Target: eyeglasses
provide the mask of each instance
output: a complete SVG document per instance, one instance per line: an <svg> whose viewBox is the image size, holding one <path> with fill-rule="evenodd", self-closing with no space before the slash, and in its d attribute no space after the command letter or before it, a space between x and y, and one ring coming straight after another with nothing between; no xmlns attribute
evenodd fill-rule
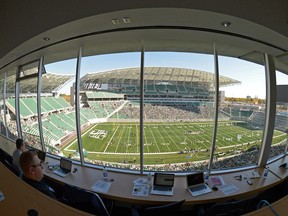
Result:
<svg viewBox="0 0 288 216"><path fill-rule="evenodd" d="M41 168L43 168L42 163L42 162L38 164L31 165L32 167L36 167L41 166Z"/></svg>

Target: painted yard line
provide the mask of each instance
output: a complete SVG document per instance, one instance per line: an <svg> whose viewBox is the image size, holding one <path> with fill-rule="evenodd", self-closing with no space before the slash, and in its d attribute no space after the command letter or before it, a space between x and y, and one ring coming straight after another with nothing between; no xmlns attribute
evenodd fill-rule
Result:
<svg viewBox="0 0 288 216"><path fill-rule="evenodd" d="M114 132L107 144L105 150L104 148L104 152L106 152L112 141L119 127L119 125L117 125L117 127Z"/></svg>
<svg viewBox="0 0 288 216"><path fill-rule="evenodd" d="M128 138L126 144L126 153L130 153L128 152L129 146L127 145L132 144L128 141L130 141L131 131L132 126L130 124L128 127L128 137L127 135Z"/></svg>
<svg viewBox="0 0 288 216"><path fill-rule="evenodd" d="M157 133L160 135L158 136L164 141L162 142L166 144L167 142L163 137L159 129L160 127L162 130L163 127L159 125L158 125L156 129L157 129ZM165 147L167 147L170 152L169 146L165 145ZM159 148L158 144L156 142L157 147Z"/></svg>
<svg viewBox="0 0 288 216"><path fill-rule="evenodd" d="M174 129L173 131L170 127L169 129L179 140L179 142L181 142L181 138L174 132ZM180 151L179 145L175 144L176 148L178 148ZM173 128L177 127L178 126L173 126ZM177 129L176 129L177 131L179 130Z"/></svg>
<svg viewBox="0 0 288 216"><path fill-rule="evenodd" d="M144 147L145 148L145 142L147 145L146 146L148 154L150 152L149 149L148 140L147 142L147 137L145 136L145 132L144 133L144 137L143 135L144 139L144 144L143 142ZM144 148L144 152L145 152L145 150ZM145 130L145 126L144 129Z"/></svg>
<svg viewBox="0 0 288 216"><path fill-rule="evenodd" d="M127 140L128 144L131 142L130 139L131 135L132 125L129 125L129 130L128 135L129 133L128 138L128 142Z"/></svg>
<svg viewBox="0 0 288 216"><path fill-rule="evenodd" d="M167 133L167 130L164 130L165 132L170 138L173 142L174 145L176 149L180 150L179 145L178 146L175 140L176 139L171 138L170 135L170 134L174 134L175 135L174 129L174 125L170 125L169 128L170 133ZM176 136L179 140L180 142L180 139L176 134L175 138ZM170 146L168 146L169 151L171 151ZM170 128L173 127L173 130Z"/></svg>
<svg viewBox="0 0 288 216"><path fill-rule="evenodd" d="M136 143L136 152L140 152L139 145L140 147L139 143L139 139L138 135L139 131L138 129L138 125L136 125L136 130L135 128L136 132L135 131L136 135L136 141L135 139Z"/></svg>
<svg viewBox="0 0 288 216"><path fill-rule="evenodd" d="M150 125L148 126L151 134L154 140L156 146L158 150L158 152L161 152L158 145L157 146L157 142L155 138L154 134L151 130L151 126ZM154 144L154 143L153 142L153 144Z"/></svg>
<svg viewBox="0 0 288 216"><path fill-rule="evenodd" d="M168 131L166 130L162 127L160 128L163 129L164 133L168 136L166 137L170 137L169 138L172 143L174 143L174 144L177 148L177 145L174 140L175 139L171 138L170 134L166 132ZM169 151L171 151L168 145L167 147ZM167 127L166 125L165 127ZM170 128L169 127L169 129L170 129ZM170 142L169 141L169 143L170 143ZM179 148L178 147L178 149L179 149Z"/></svg>
<svg viewBox="0 0 288 216"><path fill-rule="evenodd" d="M125 130L125 126L121 128L119 129L121 129L120 133L118 137L119 138L116 146L115 152L117 152L117 151L119 147L119 144L121 147L121 142L124 130Z"/></svg>
<svg viewBox="0 0 288 216"><path fill-rule="evenodd" d="M189 135L185 135L185 134L186 131L187 133L187 129L190 130L190 127L189 129L187 128L183 128L185 129L180 129L181 133L184 134L183 137L184 135L184 140L187 140L188 138L189 144L187 141L186 147L191 148L192 145L194 145L192 141L194 141L194 139L193 138L188 136ZM201 131L200 129L196 129L195 132L196 130ZM199 136L197 135L196 135L194 136Z"/></svg>

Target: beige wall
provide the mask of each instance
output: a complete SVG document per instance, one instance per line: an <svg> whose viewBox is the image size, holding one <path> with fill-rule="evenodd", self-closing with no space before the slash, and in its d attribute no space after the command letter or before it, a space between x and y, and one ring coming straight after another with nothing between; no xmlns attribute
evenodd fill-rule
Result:
<svg viewBox="0 0 288 216"><path fill-rule="evenodd" d="M0 137L0 146L3 150L12 155L13 152L16 148L15 142L7 139L1 136Z"/></svg>

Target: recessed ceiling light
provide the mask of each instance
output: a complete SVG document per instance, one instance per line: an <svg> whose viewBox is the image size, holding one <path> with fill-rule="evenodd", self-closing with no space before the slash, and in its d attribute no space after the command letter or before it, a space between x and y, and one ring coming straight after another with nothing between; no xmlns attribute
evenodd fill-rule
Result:
<svg viewBox="0 0 288 216"><path fill-rule="evenodd" d="M119 20L116 18L117 19L112 19L112 23L115 25L120 24Z"/></svg>
<svg viewBox="0 0 288 216"><path fill-rule="evenodd" d="M43 40L45 41L49 41L51 39L48 37L44 37Z"/></svg>
<svg viewBox="0 0 288 216"><path fill-rule="evenodd" d="M231 22L227 21L223 22L220 24L224 27L229 27L233 24Z"/></svg>

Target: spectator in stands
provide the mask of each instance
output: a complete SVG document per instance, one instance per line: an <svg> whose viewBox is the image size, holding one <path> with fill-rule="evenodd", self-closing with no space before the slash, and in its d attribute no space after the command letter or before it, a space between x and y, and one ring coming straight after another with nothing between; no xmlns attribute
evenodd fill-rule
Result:
<svg viewBox="0 0 288 216"><path fill-rule="evenodd" d="M36 189L49 196L53 198L56 198L56 196L51 188L47 185L43 179L44 175L43 174L43 169L42 164L40 160L36 151L26 151L21 154L19 163L23 172L23 174L22 179L27 183Z"/></svg>
<svg viewBox="0 0 288 216"><path fill-rule="evenodd" d="M13 164L15 168L17 168L20 173L21 175L22 173L22 172L21 168L19 164L20 154L21 156L22 152L26 151L25 145L22 139L18 138L16 141L16 149L13 153L12 158L13 156Z"/></svg>

